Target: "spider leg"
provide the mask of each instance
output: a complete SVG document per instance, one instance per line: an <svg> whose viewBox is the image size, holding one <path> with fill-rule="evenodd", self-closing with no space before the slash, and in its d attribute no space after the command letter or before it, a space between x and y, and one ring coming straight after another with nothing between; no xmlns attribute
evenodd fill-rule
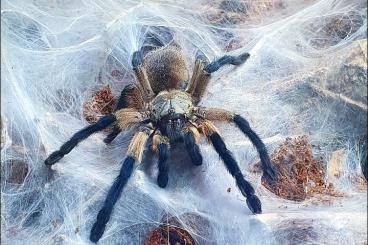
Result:
<svg viewBox="0 0 368 245"><path fill-rule="evenodd" d="M246 201L249 208L254 214L258 214L262 212L261 203L259 199L255 194L254 188L252 186L244 177L236 161L233 157L231 152L227 148L224 142L218 132L215 126L214 126L210 121L206 120L202 123L201 128L202 132L206 135L221 158L225 164L226 167L230 174L235 178L237 186L244 197L246 197Z"/></svg>
<svg viewBox="0 0 368 245"><path fill-rule="evenodd" d="M183 137L186 150L190 157L193 164L197 166L202 165L203 159L198 145L197 145L199 137L199 134L197 129L193 127L190 127L188 131L185 133Z"/></svg>
<svg viewBox="0 0 368 245"><path fill-rule="evenodd" d="M103 141L107 144L111 143L121 132L122 130L120 129L115 125L113 128L111 133L107 135L105 139Z"/></svg>
<svg viewBox="0 0 368 245"><path fill-rule="evenodd" d="M207 87L210 78L210 74L205 71L204 69L208 63L208 59L207 58L202 52L198 51L196 55L196 59L194 68L192 74L191 78L187 86L186 91L187 93L191 94L196 104L199 102Z"/></svg>
<svg viewBox="0 0 368 245"><path fill-rule="evenodd" d="M128 84L130 85L125 86L119 97L118 102L114 110L115 111L125 108L134 108L139 109L143 107L143 99L141 94L137 86L133 84ZM113 128L112 132L103 140L107 144L111 143L118 135L122 130L117 126L115 125Z"/></svg>
<svg viewBox="0 0 368 245"><path fill-rule="evenodd" d="M249 58L250 54L248 53L243 53L238 56L234 56L226 55L214 61L207 65L204 69L207 73L212 73L216 71L223 66L228 64L235 65L237 66L242 64Z"/></svg>
<svg viewBox="0 0 368 245"><path fill-rule="evenodd" d="M92 242L96 242L100 239L104 232L106 225L109 220L115 204L119 198L124 187L128 181L133 172L135 162L139 163L146 143L149 136L148 132L137 132L134 136L129 145L127 156L123 163L119 174L113 183L109 190L105 200L102 207L97 216L97 219L92 227L90 235L90 239Z"/></svg>
<svg viewBox="0 0 368 245"><path fill-rule="evenodd" d="M235 123L240 130L250 139L252 143L256 148L259 154L261 161L263 171L264 175L267 179L271 181L275 181L276 179L276 175L271 163L266 147L263 142L259 137L251 128L247 120L239 115L235 114L233 118L234 123Z"/></svg>
<svg viewBox="0 0 368 245"><path fill-rule="evenodd" d="M142 90L143 97L146 102L149 102L154 96L155 95L153 91L150 83L148 79L147 73L143 65L143 54L142 50L138 50L133 53L132 62L133 69L139 82L140 88L141 92Z"/></svg>
<svg viewBox="0 0 368 245"><path fill-rule="evenodd" d="M210 108L206 109L201 108L197 110L201 116L208 120L224 121L229 122L234 122L237 127L248 137L257 150L261 161L263 172L264 177L271 183L277 179L276 175L271 163L266 147L263 142L255 132L251 128L247 120L239 115L233 113L223 109L214 108Z"/></svg>
<svg viewBox="0 0 368 245"><path fill-rule="evenodd" d="M168 144L164 143L160 143L157 148L159 157L158 163L158 167L159 173L158 172L157 182L159 186L159 187L164 188L167 186L168 180L168 174L169 168L167 160L169 155L169 149Z"/></svg>
<svg viewBox="0 0 368 245"><path fill-rule="evenodd" d="M71 151L77 144L85 139L94 133L99 131L107 127L111 124L116 121L116 119L115 115L111 114L108 115L100 118L97 122L93 124L88 126L74 134L69 140L60 147L60 149L54 152L46 159L44 163L47 165L51 165L57 162L58 161Z"/></svg>
<svg viewBox="0 0 368 245"><path fill-rule="evenodd" d="M157 183L161 188L165 188L168 182L168 176L169 166L167 161L169 156L169 147L170 149L169 139L166 137L161 135L159 131L156 131L154 136L153 137L153 142L152 147L153 151L154 151L158 153L158 170L159 170L157 179Z"/></svg>
<svg viewBox="0 0 368 245"><path fill-rule="evenodd" d="M200 52L197 52L195 64L191 78L186 89L186 92L192 95L195 103L198 104L200 100L204 94L208 85L210 78L210 74L218 70L223 66L228 64L235 65L240 65L244 63L249 57L249 53L244 53L237 56L232 56L226 55L208 64L208 60L204 54Z"/></svg>

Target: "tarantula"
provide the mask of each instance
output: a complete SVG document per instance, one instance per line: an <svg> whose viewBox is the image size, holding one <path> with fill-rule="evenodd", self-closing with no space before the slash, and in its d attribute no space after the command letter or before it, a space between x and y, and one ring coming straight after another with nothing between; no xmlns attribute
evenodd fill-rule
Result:
<svg viewBox="0 0 368 245"><path fill-rule="evenodd" d="M150 51L144 55L142 49L134 53L132 59L132 65L139 83L127 85L121 93L115 111L111 114L101 117L96 123L86 127L75 134L56 151L51 154L45 161L46 166L54 164L67 154L80 142L92 134L114 124L112 132L104 139L104 143L110 143L122 131L134 125L137 130L130 143L119 174L110 189L90 233L90 240L96 242L100 239L110 218L114 206L133 171L134 165L140 162L147 140L152 138L152 150L158 154L158 172L157 182L160 187L165 188L168 182L169 165L167 161L170 147L182 142L193 164L197 166L202 165L202 157L198 143L201 135L207 138L222 159L227 169L234 178L241 193L246 198L246 202L250 210L255 214L261 213L261 203L252 186L244 177L236 161L226 146L213 122L213 121L232 122L249 138L258 151L261 160L264 178L271 181L275 181L275 175L264 143L251 128L246 119L238 115L223 109L198 107L198 105L208 85L212 73L227 64L238 66L244 63L250 55L246 53L236 56L224 56L210 63L203 54L198 52L191 78L189 78L183 54L180 47L170 45Z"/></svg>

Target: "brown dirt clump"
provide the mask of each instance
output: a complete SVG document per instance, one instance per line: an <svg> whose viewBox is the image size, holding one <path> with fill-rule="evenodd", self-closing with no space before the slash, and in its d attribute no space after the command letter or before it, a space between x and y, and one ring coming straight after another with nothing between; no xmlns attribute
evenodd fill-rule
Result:
<svg viewBox="0 0 368 245"><path fill-rule="evenodd" d="M285 244L292 245L310 243L314 244L318 239L318 231L315 226L314 221L310 219L295 219L291 220L281 221L276 227L274 233L275 237L280 244ZM287 241L287 243L284 242Z"/></svg>
<svg viewBox="0 0 368 245"><path fill-rule="evenodd" d="M224 0L219 2L216 4L211 4L211 7L207 8L204 15L206 20L211 24L215 25L224 26L230 26L239 24L243 24L247 22L256 21L260 21L265 14L275 8L282 8L284 3L280 0L275 1L265 0L260 1L236 0Z"/></svg>
<svg viewBox="0 0 368 245"><path fill-rule="evenodd" d="M29 170L27 163L21 160L19 160L13 159L15 160L10 160L5 162L2 168L2 176L7 183L16 184L20 185L24 183L26 177L27 177ZM4 170L6 169L7 171Z"/></svg>
<svg viewBox="0 0 368 245"><path fill-rule="evenodd" d="M322 162L322 159L316 159L313 157L312 146L308 141L307 136L301 136L293 139L289 137L271 155L271 160L277 174L277 183L270 184L262 178L262 183L268 190L285 199L297 201L302 201L315 194L326 194L334 196L339 195L335 191L332 184L325 183L325 173Z"/></svg>
<svg viewBox="0 0 368 245"><path fill-rule="evenodd" d="M83 105L83 115L87 122L92 123L94 123L102 116L110 113L113 112L116 102L116 100L112 93L111 89L109 85L108 85L101 87L98 91L94 92L92 96L89 100L85 101Z"/></svg>
<svg viewBox="0 0 368 245"><path fill-rule="evenodd" d="M205 243L207 237L211 237L213 231L210 224L210 221L206 218L196 213L188 212L189 213L184 213L178 216L173 216L169 214L164 215L161 220L161 225L155 228L147 235L147 239L142 243L145 245L192 245ZM196 234L195 239L191 234ZM189 234L188 230L192 231Z"/></svg>
<svg viewBox="0 0 368 245"><path fill-rule="evenodd" d="M149 233L149 235L146 241L144 241L144 245L176 245L181 244L190 245L194 245L196 244L194 240L190 234L185 230L177 227L166 224L165 224L158 227Z"/></svg>
<svg viewBox="0 0 368 245"><path fill-rule="evenodd" d="M349 11L345 13L326 16L316 18L311 20L306 29L308 31L312 33L308 33L308 37L311 41L310 44L315 48L327 48L335 45L343 41L347 38L352 35L359 30L364 23L365 16L358 13L354 11Z"/></svg>

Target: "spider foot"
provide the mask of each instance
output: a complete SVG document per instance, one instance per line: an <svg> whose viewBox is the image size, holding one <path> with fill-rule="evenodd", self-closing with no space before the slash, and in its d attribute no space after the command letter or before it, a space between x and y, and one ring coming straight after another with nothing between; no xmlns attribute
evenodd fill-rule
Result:
<svg viewBox="0 0 368 245"><path fill-rule="evenodd" d="M231 63L233 65L239 65L244 63L250 56L250 54L248 53L244 53L234 58Z"/></svg>
<svg viewBox="0 0 368 245"><path fill-rule="evenodd" d="M252 212L254 214L258 214L262 213L261 203L258 197L257 196L252 194L253 195L248 196L248 199L247 197L246 202L249 208Z"/></svg>
<svg viewBox="0 0 368 245"><path fill-rule="evenodd" d="M93 243L97 243L102 236L104 232L105 228L105 225L101 226L99 224L95 223L92 228L91 231L90 235L90 239Z"/></svg>
<svg viewBox="0 0 368 245"><path fill-rule="evenodd" d="M64 154L63 155L60 151L56 151L54 152L44 161L45 165L48 165L49 166L54 164L59 161L59 160L63 158Z"/></svg>
<svg viewBox="0 0 368 245"><path fill-rule="evenodd" d="M198 152L196 154L190 155L192 162L195 166L199 166L202 165L203 161L202 155Z"/></svg>
<svg viewBox="0 0 368 245"><path fill-rule="evenodd" d="M160 172L157 178L157 182L159 187L164 188L167 186L168 180L168 173L166 172Z"/></svg>

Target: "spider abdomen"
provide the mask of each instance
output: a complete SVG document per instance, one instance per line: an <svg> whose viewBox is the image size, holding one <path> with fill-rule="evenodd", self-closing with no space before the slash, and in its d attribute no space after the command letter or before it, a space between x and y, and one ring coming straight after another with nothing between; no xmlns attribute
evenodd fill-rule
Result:
<svg viewBox="0 0 368 245"><path fill-rule="evenodd" d="M145 55L143 63L147 73L148 79L150 82L151 87L154 93L157 94L165 90L174 89L178 89L186 85L189 76L186 63L184 57L180 48L173 46L168 46L151 51Z"/></svg>

